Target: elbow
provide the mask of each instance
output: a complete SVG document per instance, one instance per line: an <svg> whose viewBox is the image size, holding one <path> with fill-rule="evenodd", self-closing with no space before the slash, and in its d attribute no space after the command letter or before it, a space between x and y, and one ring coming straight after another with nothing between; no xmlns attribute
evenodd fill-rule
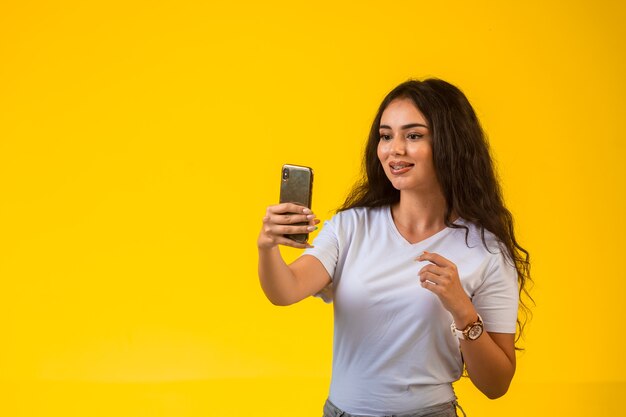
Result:
<svg viewBox="0 0 626 417"><path fill-rule="evenodd" d="M486 381L482 381L479 383L475 383L478 381L474 381L474 385L478 388L480 392L488 398L492 400L498 399L503 396L508 392L510 385L512 381L513 375L508 376L502 375L498 378L493 379Z"/></svg>
<svg viewBox="0 0 626 417"><path fill-rule="evenodd" d="M276 295L271 295L266 293L267 298L274 306L278 306L282 307L289 306L295 303L296 301L291 299L288 297Z"/></svg>
<svg viewBox="0 0 626 417"><path fill-rule="evenodd" d="M261 288L263 292L266 297L273 305L278 306L288 306L295 303L295 301L291 299L288 295L281 291L278 291L271 287L264 285L263 281L261 281Z"/></svg>
<svg viewBox="0 0 626 417"><path fill-rule="evenodd" d="M504 396L508 390L508 387L502 390L490 392L486 392L484 393L489 399L494 400Z"/></svg>
<svg viewBox="0 0 626 417"><path fill-rule="evenodd" d="M269 301L275 306L285 307L293 304L293 302L289 302L288 300L279 299L275 299L271 298L268 297Z"/></svg>
<svg viewBox="0 0 626 417"><path fill-rule="evenodd" d="M508 382L496 387L490 387L486 389L482 390L483 394L488 398L492 400L498 399L499 398L503 396L507 393L510 386L510 381L508 381Z"/></svg>

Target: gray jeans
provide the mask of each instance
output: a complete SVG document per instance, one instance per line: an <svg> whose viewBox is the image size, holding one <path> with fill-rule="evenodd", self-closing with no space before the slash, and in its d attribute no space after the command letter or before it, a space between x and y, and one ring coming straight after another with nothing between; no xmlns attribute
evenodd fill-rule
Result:
<svg viewBox="0 0 626 417"><path fill-rule="evenodd" d="M462 412L464 417L466 417L466 415L462 408L459 406L456 400L453 401L421 409L409 414L396 415L384 416L387 417L457 417L456 408L458 407ZM365 417L363 416L353 415L341 410L333 404L330 400L326 400L324 407L324 412L323 417Z"/></svg>

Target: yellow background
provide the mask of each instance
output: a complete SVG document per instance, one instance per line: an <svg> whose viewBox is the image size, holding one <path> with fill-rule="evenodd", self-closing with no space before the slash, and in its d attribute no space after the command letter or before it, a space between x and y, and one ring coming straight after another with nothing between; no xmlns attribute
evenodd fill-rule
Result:
<svg viewBox="0 0 626 417"><path fill-rule="evenodd" d="M393 86L409 78L440 77L461 87L474 105L489 136L509 206L516 217L520 242L532 252L536 305L511 392L497 401L486 400L464 379L455 387L469 416L626 415L619 403L626 392L625 327L625 221L626 9L619 1L434 2L406 1L317 2L257 1L3 1L0 13L0 416L320 416L330 377L333 308L314 298L288 308L273 307L262 295L256 277L256 237L265 208L278 200L280 166L285 162L312 166L315 170L314 210L323 220L330 217L357 176L365 137L380 100ZM298 252L287 250L284 255L292 260Z"/></svg>

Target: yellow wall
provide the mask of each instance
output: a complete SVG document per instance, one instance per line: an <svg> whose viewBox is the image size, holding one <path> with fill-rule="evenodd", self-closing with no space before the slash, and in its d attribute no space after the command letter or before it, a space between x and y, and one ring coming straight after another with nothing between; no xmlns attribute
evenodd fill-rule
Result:
<svg viewBox="0 0 626 417"><path fill-rule="evenodd" d="M319 416L330 376L332 308L314 299L289 308L276 308L263 298L256 279L256 236L265 207L277 201L281 163L307 164L315 168L314 210L321 218L328 218L358 174L362 145L377 105L388 90L410 77L438 76L461 87L473 103L489 135L509 205L516 217L521 241L532 253L536 306L511 393L499 401L486 401L465 379L456 386L463 406L473 416L584 415L619 415L614 397L626 391L624 348L626 276L624 270L626 198L624 127L626 104L625 7L618 1L443 2L395 1L334 2L240 1L226 2L160 1L17 1L0 4L0 416L215 416L228 415Z"/></svg>

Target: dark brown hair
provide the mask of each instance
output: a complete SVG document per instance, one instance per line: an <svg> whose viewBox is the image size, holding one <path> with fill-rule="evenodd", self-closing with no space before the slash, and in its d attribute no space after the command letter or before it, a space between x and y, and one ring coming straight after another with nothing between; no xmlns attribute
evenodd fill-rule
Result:
<svg viewBox="0 0 626 417"><path fill-rule="evenodd" d="M400 199L400 193L389 181L377 156L377 149L380 138L379 130L382 113L394 99L410 99L428 121L431 130L433 161L437 177L446 201L445 222L448 227L466 229L466 236L469 231L467 227L453 224L450 218L454 213L477 226L481 232L483 243L486 247L485 230L491 232L498 238L507 258L517 270L520 299L520 313L517 322L518 331L516 343L521 336L530 311L522 296L533 302L528 292L528 286L532 281L530 275L529 253L515 239L513 216L503 203L502 193L494 168L487 140L474 110L464 94L456 87L440 79L427 79L422 81L410 80L399 85L386 96L380 106L371 127L363 161L364 173L362 179L355 185L338 212L355 207L377 207L397 203Z"/></svg>

